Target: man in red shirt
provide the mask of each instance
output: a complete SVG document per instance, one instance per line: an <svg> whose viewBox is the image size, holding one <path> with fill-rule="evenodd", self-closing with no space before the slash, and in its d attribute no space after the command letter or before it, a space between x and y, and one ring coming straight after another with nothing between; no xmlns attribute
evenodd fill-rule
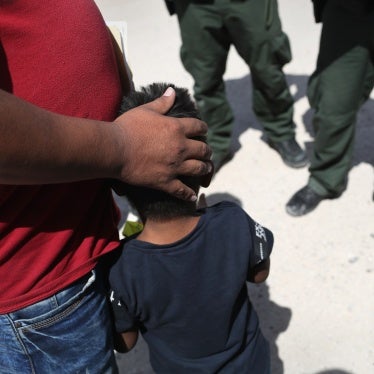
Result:
<svg viewBox="0 0 374 374"><path fill-rule="evenodd" d="M194 119L177 119L163 116L173 104L175 93L170 89L159 99L116 118L122 95L118 71L109 33L97 7L92 0L60 0L53 2L42 0L19 0L10 2L0 2L0 309L0 368L7 373L88 372L92 373L115 372L116 368L112 349L111 326L100 275L100 260L103 255L115 249L118 243L118 213L112 197L109 181L115 179L128 183L161 189L184 199L196 199L195 193L178 179L178 174L201 175L209 173L209 150L206 145L190 138L206 134L206 124Z"/></svg>

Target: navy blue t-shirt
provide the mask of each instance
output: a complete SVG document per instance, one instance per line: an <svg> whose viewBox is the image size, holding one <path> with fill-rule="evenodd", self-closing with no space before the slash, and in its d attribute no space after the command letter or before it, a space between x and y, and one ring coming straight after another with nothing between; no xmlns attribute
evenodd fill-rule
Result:
<svg viewBox="0 0 374 374"><path fill-rule="evenodd" d="M273 247L273 236L271 232L254 221L236 204L229 202L223 202L201 210L202 215L195 229L181 240L169 245L156 245L135 239L125 240L122 254L110 270L111 299L117 332L122 332L138 327L149 346L151 364L156 373L265 373L269 371L270 360L268 344L261 333L257 316L248 298L246 284L249 269L268 258Z"/></svg>

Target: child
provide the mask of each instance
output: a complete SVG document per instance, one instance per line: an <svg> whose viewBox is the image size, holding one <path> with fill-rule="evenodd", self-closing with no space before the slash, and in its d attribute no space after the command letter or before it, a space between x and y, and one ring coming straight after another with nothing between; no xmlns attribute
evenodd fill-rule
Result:
<svg viewBox="0 0 374 374"><path fill-rule="evenodd" d="M140 330L149 347L151 365L156 373L261 373L270 373L270 357L268 344L261 333L257 316L247 295L246 281L263 282L268 276L273 237L271 232L254 221L236 203L222 202L211 207L197 208L194 202L179 200L162 192L144 188L124 186L123 191L137 209L144 224L143 231L123 241L123 249L109 271L110 298L118 334L117 351L126 352L133 348ZM177 94L175 105L167 115L180 117L189 116L198 116L195 106L186 90L169 85L153 84L124 99L122 109L126 111L162 95L168 85L175 88ZM199 186L209 183L191 177L183 180L198 193Z"/></svg>

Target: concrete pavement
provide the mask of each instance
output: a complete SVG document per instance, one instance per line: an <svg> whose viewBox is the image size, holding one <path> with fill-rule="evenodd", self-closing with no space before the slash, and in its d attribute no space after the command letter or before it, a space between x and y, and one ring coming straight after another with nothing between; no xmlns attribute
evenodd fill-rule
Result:
<svg viewBox="0 0 374 374"><path fill-rule="evenodd" d="M278 155L265 144L260 124L256 120L251 109L251 84L247 67L232 49L225 77L228 95L236 117L235 139L233 145L235 152L233 160L222 168L209 188L205 190L209 204L225 198L239 203L258 221L271 229L275 236L271 274L266 284L250 287L249 291L259 315L263 330L271 345L273 374L368 374L374 372L374 269L373 259L374 239L374 205L372 199L374 187L374 101L372 97L359 112L353 166L349 176L348 188L341 198L322 202L315 211L303 217L294 218L287 215L284 206L292 194L307 182L308 169L294 170L285 166ZM171 82L192 89L193 82L179 60L180 37L176 19L169 16L162 0L96 0L106 20L127 21L127 54L137 87L157 81ZM311 115L305 93L308 76L313 72L317 55L320 27L314 23L311 0L278 0L284 29L289 35L293 52L293 60L285 69L295 100L295 118L298 140L310 151L312 144ZM118 361L122 373L130 374L151 373L145 344L141 341L131 353L119 356Z"/></svg>

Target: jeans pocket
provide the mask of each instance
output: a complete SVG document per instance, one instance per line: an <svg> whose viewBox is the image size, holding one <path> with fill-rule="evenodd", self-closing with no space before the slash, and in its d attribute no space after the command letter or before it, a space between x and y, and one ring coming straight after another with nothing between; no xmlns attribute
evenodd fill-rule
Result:
<svg viewBox="0 0 374 374"><path fill-rule="evenodd" d="M92 273L75 282L63 290L52 296L34 304L10 314L16 328L21 332L26 332L31 329L37 329L46 327L66 317L79 307L86 293L95 281L96 273Z"/></svg>
<svg viewBox="0 0 374 374"><path fill-rule="evenodd" d="M105 295L97 283L92 281L92 277L87 281L78 283L56 295L43 301L46 306L46 312L35 315L35 310L29 309L27 313L19 313L22 319L13 320L19 339L36 372L81 373L106 373L116 372L116 367L112 343L112 330L111 319ZM56 300L60 303L54 308L46 304L54 304ZM41 310L40 305L37 310Z"/></svg>

